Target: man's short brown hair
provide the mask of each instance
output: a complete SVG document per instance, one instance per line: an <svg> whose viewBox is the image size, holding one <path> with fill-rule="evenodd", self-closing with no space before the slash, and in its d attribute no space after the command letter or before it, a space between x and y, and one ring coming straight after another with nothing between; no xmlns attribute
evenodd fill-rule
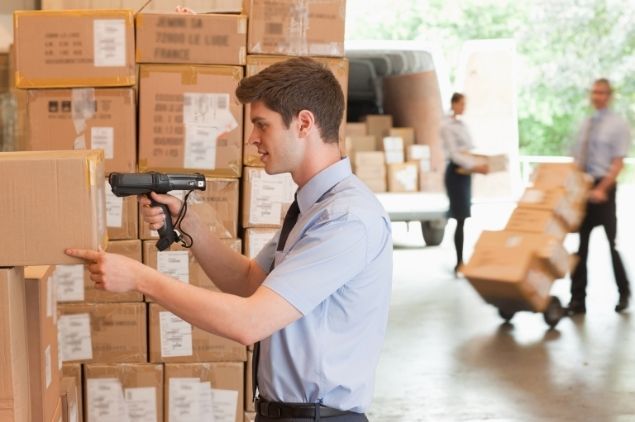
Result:
<svg viewBox="0 0 635 422"><path fill-rule="evenodd" d="M284 123L288 127L293 119L301 110L307 110L313 113L322 138L326 143L336 143L339 139L339 128L344 114L344 94L335 76L323 65L309 58L292 58L285 61L273 64L254 76L243 79L236 90L236 94L241 103L263 102L268 108L281 115Z"/></svg>

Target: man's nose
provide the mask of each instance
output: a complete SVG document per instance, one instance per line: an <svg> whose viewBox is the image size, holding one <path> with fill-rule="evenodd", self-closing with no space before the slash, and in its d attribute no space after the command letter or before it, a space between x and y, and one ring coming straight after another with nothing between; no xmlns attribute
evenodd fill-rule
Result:
<svg viewBox="0 0 635 422"><path fill-rule="evenodd" d="M258 145L260 142L260 138L255 129L254 127L251 132L248 138L248 144L254 145Z"/></svg>

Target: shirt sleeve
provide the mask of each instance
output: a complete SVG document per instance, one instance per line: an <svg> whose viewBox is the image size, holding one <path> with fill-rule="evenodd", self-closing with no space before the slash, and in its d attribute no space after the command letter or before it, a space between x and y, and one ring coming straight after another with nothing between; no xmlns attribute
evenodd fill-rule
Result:
<svg viewBox="0 0 635 422"><path fill-rule="evenodd" d="M258 265L265 273L269 273L275 256L275 252L279 241L280 233L280 229L271 240L269 240L258 254L254 259Z"/></svg>
<svg viewBox="0 0 635 422"><path fill-rule="evenodd" d="M297 242L264 281L263 285L277 293L304 315L309 313L322 302L364 269L366 265L367 232L362 222L348 213L337 218L326 221L310 228Z"/></svg>
<svg viewBox="0 0 635 422"><path fill-rule="evenodd" d="M447 151L450 160L459 166L468 170L473 168L475 164L475 160L471 156L461 149L456 135L448 125L443 125L441 128L440 134Z"/></svg>
<svg viewBox="0 0 635 422"><path fill-rule="evenodd" d="M611 159L619 158L627 156L630 148L631 142L631 137L630 128L627 122L621 119L620 120L620 124L616 133L616 138L617 138L613 144L613 148L612 155Z"/></svg>

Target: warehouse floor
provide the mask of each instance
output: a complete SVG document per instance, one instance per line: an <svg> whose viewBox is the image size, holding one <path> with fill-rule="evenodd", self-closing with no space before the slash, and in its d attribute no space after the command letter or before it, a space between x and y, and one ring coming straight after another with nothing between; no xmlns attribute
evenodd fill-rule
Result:
<svg viewBox="0 0 635 422"><path fill-rule="evenodd" d="M377 375L375 399L369 415L370 421L582 421L635 421L635 309L620 316L613 311L617 297L606 239L601 229L594 231L591 243L590 282L587 316L562 320L555 330L549 331L540 314L521 313L516 315L512 325L502 325L495 309L485 304L465 280L456 280L450 272L453 263L452 226L448 227L446 238L441 248L423 248L418 225L412 224L408 232L404 223L394 226L395 249L393 298L387 338ZM627 234L635 232L635 222L628 222L625 217L635 215L635 203L628 204L626 200L635 194L635 185L621 190L618 204L620 208L619 243L628 271L635 280L635 240ZM500 229L511 209L511 204L476 205L466 238L468 257L480 229ZM568 303L568 280L560 280L552 292ZM568 250L576 250L577 240L574 234L567 239Z"/></svg>

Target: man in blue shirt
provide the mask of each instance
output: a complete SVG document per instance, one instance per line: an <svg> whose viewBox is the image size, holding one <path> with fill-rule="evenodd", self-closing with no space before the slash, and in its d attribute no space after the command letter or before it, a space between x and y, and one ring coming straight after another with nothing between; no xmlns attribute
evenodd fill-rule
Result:
<svg viewBox="0 0 635 422"><path fill-rule="evenodd" d="M594 186L589 195L585 217L580 229L580 244L578 253L579 261L572 275L570 314L586 313L587 261L590 235L593 228L601 225L604 229L609 243L614 273L620 297L615 309L618 313L628 308L630 296L629 281L619 253L616 247L617 220L616 215L616 199L617 177L623 168L623 159L628 153L631 141L630 129L626 120L614 112L609 107L612 96L612 88L608 79L598 79L593 84L590 97L595 113L583 122L574 150L574 157L581 169L594 178Z"/></svg>
<svg viewBox="0 0 635 422"><path fill-rule="evenodd" d="M68 250L68 254L88 260L91 277L98 287L115 292L138 290L185 320L208 331L248 345L258 343L254 356L259 397L256 408L258 421L328 420L337 421L364 421L373 394L374 374L386 329L392 278L392 246L390 220L372 193L352 174L349 159L339 157L338 132L344 110L344 95L333 74L315 61L305 58L295 58L271 66L256 75L243 80L237 90L238 100L249 104L254 128L248 142L257 146L268 174L290 172L299 189L281 230L253 261L227 248L199 221L195 213L189 213L180 226L194 237L192 251L207 274L224 293L213 292L182 283L130 259L100 251ZM145 198L139 198L145 219L156 230L163 225L165 215ZM181 201L169 195L152 195L156 201L167 204L174 220L181 209Z"/></svg>

